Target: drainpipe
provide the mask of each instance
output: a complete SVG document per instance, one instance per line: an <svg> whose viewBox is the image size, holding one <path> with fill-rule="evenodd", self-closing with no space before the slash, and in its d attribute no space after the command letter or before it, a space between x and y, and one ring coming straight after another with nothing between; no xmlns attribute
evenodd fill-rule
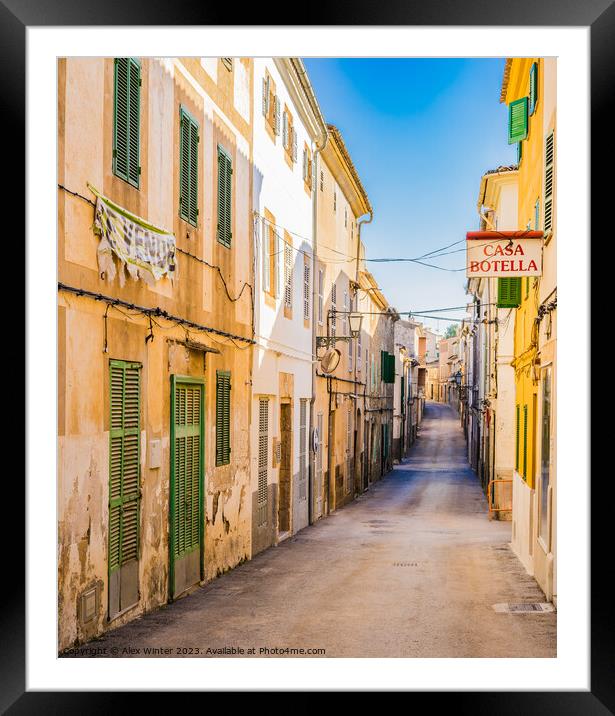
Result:
<svg viewBox="0 0 615 716"><path fill-rule="evenodd" d="M357 286L356 295L357 309L358 311L358 297L360 249L361 245L361 229L362 225L371 223L373 219L373 210L370 205L369 214L369 218L360 220L357 224L357 241L356 262L355 283ZM363 393L363 414L362 412L363 421L365 424L366 406L366 392L365 388L367 381L366 377ZM363 463L360 467L361 482L360 492L364 492L367 488L364 489L364 484L368 482L363 474ZM357 412L358 396L355 402L355 426L356 434L358 434L358 428L356 420ZM354 365L353 376L356 385L357 375L357 359L355 358ZM365 376L367 376L367 364L365 367ZM365 444L365 436L363 432L363 443ZM356 464L355 466L355 475L356 473ZM355 484L355 493L357 492ZM368 465L366 469L370 469ZM357 452L355 446L355 453Z"/></svg>
<svg viewBox="0 0 615 716"><path fill-rule="evenodd" d="M328 136L326 124L304 65L300 58L290 58L290 62L302 87L311 109L316 118L319 131L313 153L313 172L312 215L313 226L312 231L312 372L311 382L312 392L310 403L310 436L313 436L315 428L315 418L314 411L316 398L317 362L316 337L317 315L317 228L318 224L317 203L318 191L317 184L319 156L326 144ZM316 455L314 448L314 441L310 439L308 490L308 523L313 524L313 501L315 477ZM319 436L321 442L324 436Z"/></svg>

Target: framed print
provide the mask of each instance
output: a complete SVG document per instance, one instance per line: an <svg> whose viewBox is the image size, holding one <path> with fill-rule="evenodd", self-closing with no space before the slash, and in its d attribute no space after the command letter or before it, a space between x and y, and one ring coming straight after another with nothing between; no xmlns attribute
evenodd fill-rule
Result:
<svg viewBox="0 0 615 716"><path fill-rule="evenodd" d="M188 3L178 12L131 2L120 13L88 3L22 7L4 0L2 30L10 70L3 79L11 135L26 136L26 522L22 550L9 549L11 591L6 594L3 705L7 712L109 710L121 704L115 691L264 690L455 692L456 708L489 713L610 713L615 710L601 540L595 536L590 563L589 436L589 132L600 155L601 117L613 81L613 7L607 2L556 10L547 3L449 9L443 26L438 6L353 10L352 19L330 7L325 25L268 25L249 8L241 25L229 26L220 12ZM604 524L607 499L593 487L592 531ZM604 182L594 181L592 203L605 207Z"/></svg>

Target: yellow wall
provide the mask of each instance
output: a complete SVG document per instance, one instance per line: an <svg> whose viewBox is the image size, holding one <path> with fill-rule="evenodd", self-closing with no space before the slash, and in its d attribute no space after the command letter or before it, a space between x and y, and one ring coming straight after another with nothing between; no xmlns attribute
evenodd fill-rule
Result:
<svg viewBox="0 0 615 716"><path fill-rule="evenodd" d="M523 278L521 294L522 301L516 312L514 342L514 359L516 391L516 404L519 408L520 421L519 432L519 472L532 489L535 484L535 456L537 397L536 371L534 366L537 350L536 320L538 305L539 279ZM536 199L540 201L539 230L542 224L543 194L543 90L544 64L541 58L514 58L512 63L505 101L509 104L516 99L529 95L530 70L533 63L538 62L538 98L534 113L528 117L528 136L522 143L522 156L519 168L518 229L535 228L534 218ZM527 459L525 472L523 458L524 406L527 406Z"/></svg>

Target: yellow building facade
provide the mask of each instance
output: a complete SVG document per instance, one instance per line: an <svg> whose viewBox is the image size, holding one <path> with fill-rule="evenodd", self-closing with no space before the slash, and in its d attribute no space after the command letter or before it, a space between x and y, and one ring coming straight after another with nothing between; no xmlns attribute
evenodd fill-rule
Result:
<svg viewBox="0 0 615 716"><path fill-rule="evenodd" d="M509 107L509 143L518 138L518 230L530 229L544 232L543 277L520 279L519 303L515 318L513 367L515 371L515 444L513 488L513 548L528 571L533 574L549 599L556 597L555 562L555 317L554 297L556 292L555 225L555 60L539 58L513 58L506 62L501 98Z"/></svg>

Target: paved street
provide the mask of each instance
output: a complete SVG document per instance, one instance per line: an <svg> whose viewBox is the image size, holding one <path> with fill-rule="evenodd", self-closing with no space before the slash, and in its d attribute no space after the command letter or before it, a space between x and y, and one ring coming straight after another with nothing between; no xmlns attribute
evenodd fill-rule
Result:
<svg viewBox="0 0 615 716"><path fill-rule="evenodd" d="M186 656L226 647L256 648L255 656L262 656L259 648L324 649L327 657L552 657L556 655L556 614L499 614L491 607L498 602L543 602L545 597L509 548L511 523L488 520L485 497L465 457L465 445L458 418L448 406L427 402L425 416L410 458L351 504L186 597L110 633L89 646L141 649L187 647Z"/></svg>

